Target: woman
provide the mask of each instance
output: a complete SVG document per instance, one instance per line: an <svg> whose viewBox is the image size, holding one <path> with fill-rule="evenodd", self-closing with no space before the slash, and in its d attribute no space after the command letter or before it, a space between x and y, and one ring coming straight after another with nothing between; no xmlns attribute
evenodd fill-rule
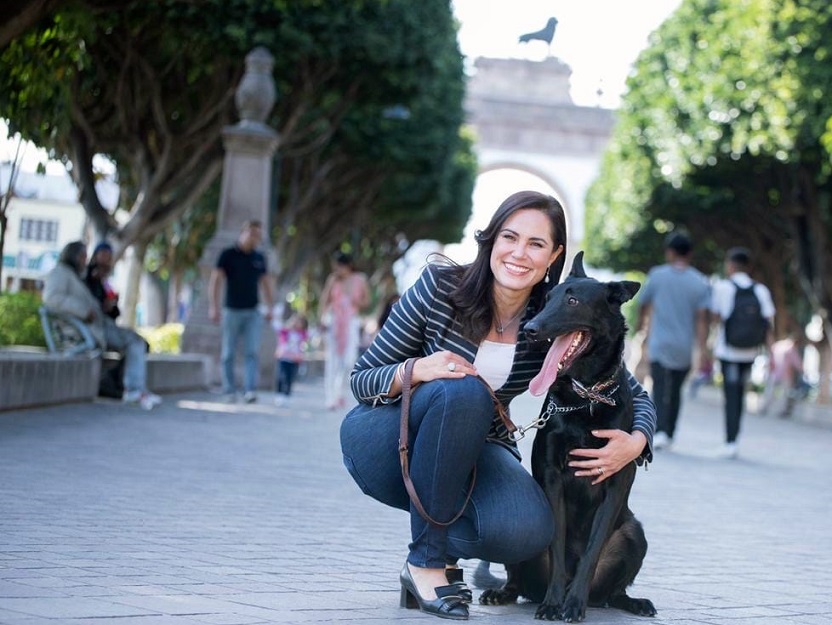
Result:
<svg viewBox="0 0 832 625"><path fill-rule="evenodd" d="M349 374L358 357L360 330L360 311L368 306L369 300L369 290L365 276L355 271L351 256L339 252L334 258L332 272L327 278L321 297L321 305L320 318L327 320L325 372L325 401L328 409L343 408L346 404Z"/></svg>
<svg viewBox="0 0 832 625"><path fill-rule="evenodd" d="M467 619L470 594L454 564L458 558L475 558L504 563L520 562L538 554L549 545L555 524L544 494L522 464L488 390L476 374L488 383L504 406L524 391L540 369L547 351L530 347L521 326L542 308L547 291L559 281L566 254L566 229L563 208L553 197L528 190L511 195L501 204L486 229L477 233L478 255L472 264L464 266L428 266L417 283L403 295L371 345L355 366L350 383L359 404L345 416L340 432L345 465L364 492L385 504L410 511L412 540L401 575L402 603L444 618ZM600 434L610 440L601 450L574 450L576 474L599 483L635 459L651 460L650 442L655 425L655 410L645 390L629 375L635 398L634 432L605 431ZM402 362L416 356L412 377L413 391L409 424L410 476L427 514L440 521L450 520L464 502L472 469L476 464L476 480L470 501L459 519L445 528L429 523L412 507L400 471L398 449Z"/></svg>
<svg viewBox="0 0 832 625"><path fill-rule="evenodd" d="M123 399L125 403L138 404L148 411L162 402L161 398L146 388L146 343L140 335L130 329L117 326L112 318L104 313L99 301L88 288L81 276L87 261L86 245L80 241L73 241L63 248L58 263L46 277L43 295L43 303L49 310L78 317L86 323L100 348L117 351L123 354L125 361L123 382L124 388Z"/></svg>

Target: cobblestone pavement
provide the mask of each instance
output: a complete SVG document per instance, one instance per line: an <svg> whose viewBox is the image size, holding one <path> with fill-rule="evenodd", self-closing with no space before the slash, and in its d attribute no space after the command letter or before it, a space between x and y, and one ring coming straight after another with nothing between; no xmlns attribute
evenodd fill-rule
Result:
<svg viewBox="0 0 832 625"><path fill-rule="evenodd" d="M407 516L364 497L342 467L338 443L339 414L323 410L321 381L302 378L289 407L274 407L271 393L262 393L256 405L226 404L210 393L167 396L163 405L151 412L109 401L0 414L0 622L4 625L244 625L262 623L433 623L436 618L399 607L398 577L409 535ZM822 419L810 424L750 414L745 419L739 460L718 460L713 452L721 441L722 418L718 391L706 387L695 401L686 398L675 450L660 452L648 471L640 470L630 504L646 527L650 549L632 594L652 598L659 612L651 623L759 625L826 625L832 621L832 560L830 475L832 470L832 430ZM499 607L472 605L471 623L531 623L535 606L529 603ZM589 609L586 622L605 625L646 621L615 610ZM514 421L526 424L536 413L538 401L524 395L513 406ZM477 561L462 561L469 577Z"/></svg>

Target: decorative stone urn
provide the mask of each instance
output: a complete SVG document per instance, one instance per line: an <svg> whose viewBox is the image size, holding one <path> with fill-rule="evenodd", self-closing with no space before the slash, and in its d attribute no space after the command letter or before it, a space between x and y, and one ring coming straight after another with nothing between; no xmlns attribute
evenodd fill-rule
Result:
<svg viewBox="0 0 832 625"><path fill-rule="evenodd" d="M276 101L276 90L272 74L273 64L273 57L264 47L258 47L251 51L245 58L245 73L235 93L235 103L239 113L241 126L247 123L264 124Z"/></svg>

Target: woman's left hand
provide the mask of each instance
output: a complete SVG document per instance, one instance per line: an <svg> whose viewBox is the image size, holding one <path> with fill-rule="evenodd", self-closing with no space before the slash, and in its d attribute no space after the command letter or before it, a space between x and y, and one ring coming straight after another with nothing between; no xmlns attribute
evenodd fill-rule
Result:
<svg viewBox="0 0 832 625"><path fill-rule="evenodd" d="M629 433L622 430L596 430L591 433L596 437L609 440L603 447L596 449L574 449L569 454L578 458L569 462L569 466L577 469L575 473L576 477L589 477L594 478L592 484L599 484L616 473L622 468L640 456L647 442L646 436L640 430Z"/></svg>

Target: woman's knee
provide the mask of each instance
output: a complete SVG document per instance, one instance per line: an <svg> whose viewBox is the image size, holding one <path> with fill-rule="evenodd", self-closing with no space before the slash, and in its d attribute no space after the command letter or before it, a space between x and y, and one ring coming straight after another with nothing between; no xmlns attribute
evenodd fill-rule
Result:
<svg viewBox="0 0 832 625"><path fill-rule="evenodd" d="M464 410L468 416L475 417L481 415L486 422L490 423L495 413L494 400L485 384L474 376L466 376L460 379L451 379L441 378L427 383L421 386L431 402L439 402L459 410Z"/></svg>
<svg viewBox="0 0 832 625"><path fill-rule="evenodd" d="M488 526L481 538L485 547L487 559L508 564L520 562L533 557L545 550L551 543L554 533L554 521L551 512L548 508L537 507L524 510L514 510L513 518L504 518L502 522L493 523Z"/></svg>

